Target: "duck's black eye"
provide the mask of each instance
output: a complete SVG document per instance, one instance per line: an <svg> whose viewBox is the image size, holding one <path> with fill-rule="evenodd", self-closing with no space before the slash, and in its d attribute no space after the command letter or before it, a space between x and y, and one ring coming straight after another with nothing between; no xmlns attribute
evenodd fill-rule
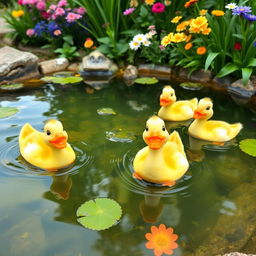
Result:
<svg viewBox="0 0 256 256"><path fill-rule="evenodd" d="M210 110L210 106L209 105L206 109L206 110Z"/></svg>
<svg viewBox="0 0 256 256"><path fill-rule="evenodd" d="M51 133L48 129L46 132L46 133L48 136L52 134Z"/></svg>
<svg viewBox="0 0 256 256"><path fill-rule="evenodd" d="M173 96L173 93L170 95Z"/></svg>
<svg viewBox="0 0 256 256"><path fill-rule="evenodd" d="M162 127L162 131L166 131L166 128L164 127Z"/></svg>
<svg viewBox="0 0 256 256"><path fill-rule="evenodd" d="M150 129L147 127L144 129L147 131Z"/></svg>

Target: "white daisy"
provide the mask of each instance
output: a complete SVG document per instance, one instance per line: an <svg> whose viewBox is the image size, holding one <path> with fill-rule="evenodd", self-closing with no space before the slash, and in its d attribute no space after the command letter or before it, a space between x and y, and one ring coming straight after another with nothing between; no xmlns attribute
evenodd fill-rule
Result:
<svg viewBox="0 0 256 256"><path fill-rule="evenodd" d="M136 41L135 42L134 40L130 42L129 45L130 49L135 50L135 51L138 50L139 46L140 48L140 43Z"/></svg>
<svg viewBox="0 0 256 256"><path fill-rule="evenodd" d="M147 47L151 45L151 42L149 40L145 40L141 43L143 43L143 45Z"/></svg>
<svg viewBox="0 0 256 256"><path fill-rule="evenodd" d="M133 41L135 42L142 43L145 39L146 41L146 35L142 34L137 34L139 35L134 36Z"/></svg>
<svg viewBox="0 0 256 256"><path fill-rule="evenodd" d="M237 6L237 4L235 3L230 3L228 4L224 7L231 10L236 8Z"/></svg>

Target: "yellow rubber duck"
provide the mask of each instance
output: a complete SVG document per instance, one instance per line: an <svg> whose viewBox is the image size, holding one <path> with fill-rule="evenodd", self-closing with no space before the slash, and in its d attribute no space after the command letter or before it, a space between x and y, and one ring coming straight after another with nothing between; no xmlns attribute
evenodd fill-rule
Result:
<svg viewBox="0 0 256 256"><path fill-rule="evenodd" d="M162 91L162 93L160 96L160 105L161 107L158 113L158 116L164 120L169 121L184 121L193 118L194 112L196 108L198 103L198 99L196 98L189 100L175 101L177 100L174 89L170 86L165 86Z"/></svg>
<svg viewBox="0 0 256 256"><path fill-rule="evenodd" d="M143 138L147 146L140 150L136 155L134 160L133 165L135 171L133 176L136 178L145 180L149 182L155 183L159 183L165 186L169 186L174 185L176 180L182 177L187 170L189 166L184 150L184 148L178 132L174 131L170 136L166 129L164 121L160 118L156 116L152 116L147 122L145 131L143 133Z"/></svg>
<svg viewBox="0 0 256 256"><path fill-rule="evenodd" d="M215 142L223 142L228 141L236 137L242 128L242 123L230 124L223 121L214 121L212 120L208 121L213 115L213 104L211 98L204 98L199 101L198 106L194 114L195 119L190 126L188 130L190 135L193 137L204 140Z"/></svg>
<svg viewBox="0 0 256 256"><path fill-rule="evenodd" d="M46 170L53 171L66 167L73 163L76 157L74 152L70 145L67 142L68 134L63 130L63 126L61 122L56 120L48 120L44 127L44 132L40 132L36 130L27 122L22 128L19 135L19 145L21 154L26 161L33 165Z"/></svg>

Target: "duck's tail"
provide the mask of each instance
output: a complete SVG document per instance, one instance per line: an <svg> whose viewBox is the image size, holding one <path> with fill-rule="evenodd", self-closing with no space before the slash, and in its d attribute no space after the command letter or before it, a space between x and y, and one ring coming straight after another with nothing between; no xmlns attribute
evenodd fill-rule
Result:
<svg viewBox="0 0 256 256"><path fill-rule="evenodd" d="M194 98L190 100L190 102L192 106L193 110L195 110L197 108L198 104L198 99L196 98Z"/></svg>
<svg viewBox="0 0 256 256"><path fill-rule="evenodd" d="M29 123L26 123L22 128L19 135L19 143L21 144L28 135L36 131Z"/></svg>
<svg viewBox="0 0 256 256"><path fill-rule="evenodd" d="M181 139L178 132L177 131L173 131L170 135L168 139L168 141L172 142L176 144L179 151L184 152L184 147Z"/></svg>
<svg viewBox="0 0 256 256"><path fill-rule="evenodd" d="M240 123L235 123L237 124L232 124L230 125L231 129L230 133L231 131L231 136L232 138L236 137L243 127L244 126Z"/></svg>

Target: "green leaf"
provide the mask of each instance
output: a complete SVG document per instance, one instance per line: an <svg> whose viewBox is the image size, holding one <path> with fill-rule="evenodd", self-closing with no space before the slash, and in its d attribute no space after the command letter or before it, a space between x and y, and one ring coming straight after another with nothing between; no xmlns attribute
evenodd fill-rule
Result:
<svg viewBox="0 0 256 256"><path fill-rule="evenodd" d="M238 70L240 68L234 64L230 63L227 64L221 69L217 75L217 77L222 77L234 72Z"/></svg>
<svg viewBox="0 0 256 256"><path fill-rule="evenodd" d="M253 69L251 68L242 68L242 77L243 85L246 86L248 82L253 71Z"/></svg>
<svg viewBox="0 0 256 256"><path fill-rule="evenodd" d="M73 45L73 37L70 35L65 36L63 37L64 41L70 45Z"/></svg>
<svg viewBox="0 0 256 256"><path fill-rule="evenodd" d="M207 57L205 64L205 70L208 70L209 67L213 61L219 54L219 53L214 52L210 52Z"/></svg>
<svg viewBox="0 0 256 256"><path fill-rule="evenodd" d="M116 112L111 108L99 108L101 109L97 109L97 113L100 115L116 115Z"/></svg>
<svg viewBox="0 0 256 256"><path fill-rule="evenodd" d="M18 112L18 109L14 107L0 107L0 118L3 118L8 117L14 115Z"/></svg>
<svg viewBox="0 0 256 256"><path fill-rule="evenodd" d="M44 77L40 79L46 82L51 82L57 84L73 84L78 83L84 80L83 79L82 77L69 76L71 77L53 77L55 76L49 77L50 76L46 77Z"/></svg>
<svg viewBox="0 0 256 256"><path fill-rule="evenodd" d="M199 65L202 63L198 60L193 60L195 61L192 61L183 67L186 67L184 68L194 67Z"/></svg>
<svg viewBox="0 0 256 256"><path fill-rule="evenodd" d="M104 230L109 228L115 224L116 224L119 219L120 219L122 214L122 210L119 204L115 201L111 199L105 198L96 198L95 200L91 200L86 202L79 207L77 211L77 217L82 217L77 219L79 223L83 225L85 227L94 230Z"/></svg>
<svg viewBox="0 0 256 256"><path fill-rule="evenodd" d="M97 41L104 44L110 44L111 42L110 38L108 37L104 37L102 38L98 38Z"/></svg>
<svg viewBox="0 0 256 256"><path fill-rule="evenodd" d="M185 82L180 84L179 85L179 86L185 89L194 90L199 90L203 88L204 87L203 85L199 83L189 82Z"/></svg>
<svg viewBox="0 0 256 256"><path fill-rule="evenodd" d="M251 155L252 156L256 157L256 139L247 139L240 141L240 142L239 146L241 150L247 154Z"/></svg>
<svg viewBox="0 0 256 256"><path fill-rule="evenodd" d="M135 81L135 83L142 84L155 84L159 82L156 78L152 77L153 78L149 77L143 77L141 78L137 78Z"/></svg>
<svg viewBox="0 0 256 256"><path fill-rule="evenodd" d="M251 58L249 61L247 66L250 67L256 67L256 58Z"/></svg>

